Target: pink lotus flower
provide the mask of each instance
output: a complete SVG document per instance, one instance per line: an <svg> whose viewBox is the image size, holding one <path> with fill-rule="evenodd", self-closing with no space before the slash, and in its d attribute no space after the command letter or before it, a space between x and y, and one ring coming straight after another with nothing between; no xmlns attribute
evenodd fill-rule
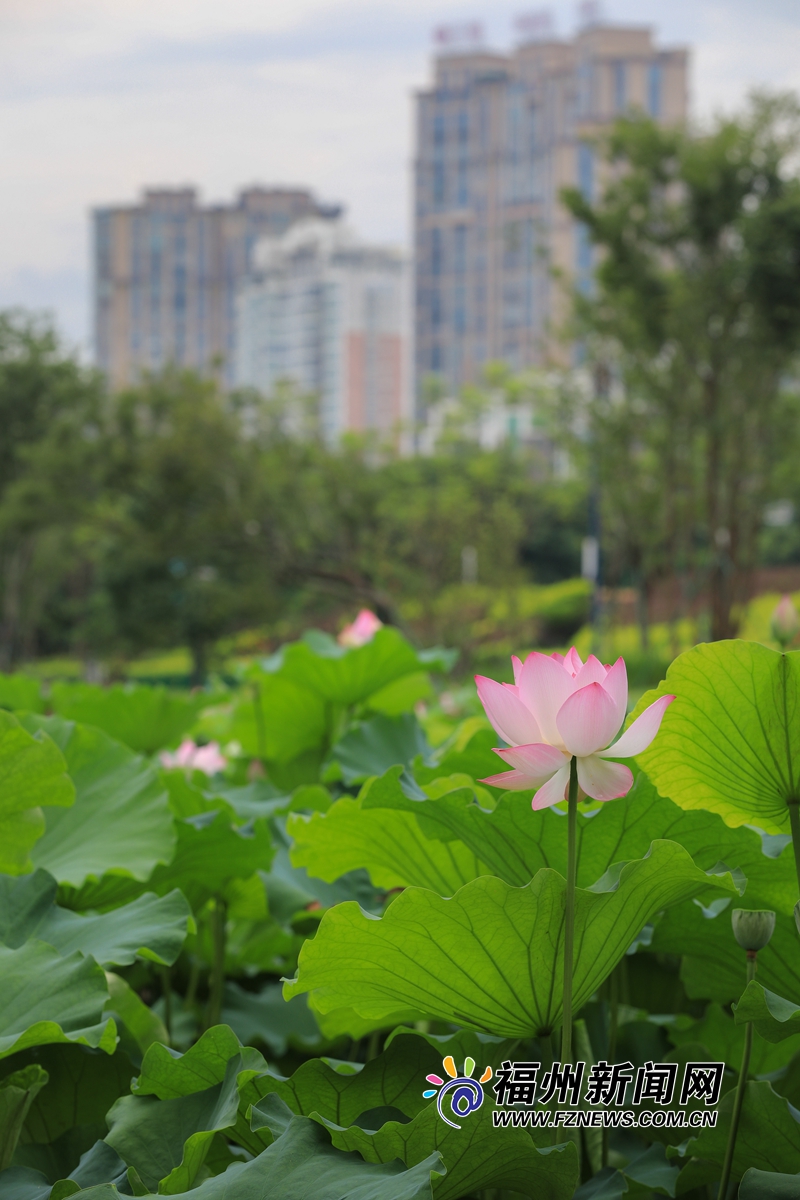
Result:
<svg viewBox="0 0 800 1200"><path fill-rule="evenodd" d="M210 776L222 771L228 762L220 752L219 746L215 741L203 746L199 746L190 739L185 739L174 753L170 752L162 752L160 758L162 765L169 769L199 770Z"/></svg>
<svg viewBox="0 0 800 1200"><path fill-rule="evenodd" d="M800 629L800 618L790 596L785 594L772 613L771 622L771 629L774 640L784 648L793 641Z"/></svg>
<svg viewBox="0 0 800 1200"><path fill-rule="evenodd" d="M622 657L611 667L604 666L592 655L584 664L574 646L567 655L531 653L523 664L513 656L515 685L504 684L476 675L478 693L491 724L510 748L494 750L513 770L480 781L508 790L538 789L531 803L535 811L563 801L569 781L571 757L576 756L578 783L586 795L602 802L626 795L634 781L629 768L606 759L635 756L645 750L657 734L664 712L675 696L662 696L647 708L615 744L611 745L626 716L628 691L626 668Z"/></svg>
<svg viewBox="0 0 800 1200"><path fill-rule="evenodd" d="M367 609L362 609L358 614L354 622L343 629L338 637L339 644L351 648L356 648L364 645L371 641L377 631L383 624L373 612Z"/></svg>

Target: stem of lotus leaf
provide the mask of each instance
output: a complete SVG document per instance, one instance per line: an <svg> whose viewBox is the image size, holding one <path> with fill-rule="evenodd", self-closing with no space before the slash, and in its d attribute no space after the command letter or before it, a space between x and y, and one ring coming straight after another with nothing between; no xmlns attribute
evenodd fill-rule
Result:
<svg viewBox="0 0 800 1200"><path fill-rule="evenodd" d="M169 965L161 968L162 986L162 993L164 1004L164 1025L169 1039L171 1040L172 1028L172 994Z"/></svg>
<svg viewBox="0 0 800 1200"><path fill-rule="evenodd" d="M211 925L213 954L207 1015L207 1028L220 1024L225 976L226 927L227 923L227 903L218 896L214 901L211 917Z"/></svg>
<svg viewBox="0 0 800 1200"><path fill-rule="evenodd" d="M263 709L261 702L261 693L259 683L253 683L253 699L257 749L258 757L262 762L266 757L266 732Z"/></svg>
<svg viewBox="0 0 800 1200"><path fill-rule="evenodd" d="M616 1049L618 1030L620 978L622 964L618 964L613 970L609 979L609 1022L607 1060L611 1063L615 1062ZM604 1128L602 1142L602 1167L608 1167L609 1151L609 1130Z"/></svg>
<svg viewBox="0 0 800 1200"><path fill-rule="evenodd" d="M790 820L790 824L799 892L800 890L800 800L789 801L788 805Z"/></svg>
<svg viewBox="0 0 800 1200"><path fill-rule="evenodd" d="M736 1140L748 1078L753 1035L753 1023L748 1021L745 1028L745 1043L740 1073L736 1091L725 1156L718 1194L718 1200L726 1200L735 1149ZM748 985L756 976L756 951L750 949L747 953L747 981Z"/></svg>

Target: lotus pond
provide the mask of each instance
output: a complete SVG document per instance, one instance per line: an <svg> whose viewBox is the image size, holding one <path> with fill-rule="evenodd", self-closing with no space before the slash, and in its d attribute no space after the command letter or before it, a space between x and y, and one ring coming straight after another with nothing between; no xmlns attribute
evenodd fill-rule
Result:
<svg viewBox="0 0 800 1200"><path fill-rule="evenodd" d="M800 1198L800 938L796 921L800 867L800 656L742 640L699 645L676 658L660 686L642 697L622 728L655 711L661 724L644 750L632 732L614 754L619 725L592 750L523 744L548 741L542 716L531 738L504 728L524 687L502 689L487 706L493 729L470 688L465 711L431 688L453 665L447 651L417 651L393 628L371 628L345 646L316 631L243 669L237 686L183 693L158 687L56 683L47 691L25 675L0 677L0 1200L59 1200L82 1191L88 1200L191 1193L199 1200L571 1200L651 1197ZM498 773L547 758L560 783L517 777L510 791ZM600 759L616 798L595 798ZM604 687L600 666L586 686ZM547 806L530 803L547 786Z"/></svg>

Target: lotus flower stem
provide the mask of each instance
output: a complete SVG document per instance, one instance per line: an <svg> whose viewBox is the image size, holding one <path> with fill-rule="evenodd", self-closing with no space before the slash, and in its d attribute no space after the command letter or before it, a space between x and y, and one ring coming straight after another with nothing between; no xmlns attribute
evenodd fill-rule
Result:
<svg viewBox="0 0 800 1200"><path fill-rule="evenodd" d="M748 1021L745 1028L745 1041L741 1068L734 1103L725 1156L718 1194L718 1200L725 1200L729 1185L738 1129L748 1077L753 1035L753 1023ZM748 985L755 977L757 951L747 950L747 981Z"/></svg>
<svg viewBox="0 0 800 1200"><path fill-rule="evenodd" d="M222 898L218 897L214 900L211 918L211 927L213 947L213 957L209 990L208 1013L207 1028L220 1024L225 976L226 927L227 921L227 904Z"/></svg>
<svg viewBox="0 0 800 1200"><path fill-rule="evenodd" d="M562 1005L563 1017L560 1057L561 1063L572 1063L572 1000L575 893L576 882L578 781L576 756L570 760L568 798L567 852L567 867L565 908L563 1001ZM556 1142L566 1141L568 1136L565 1129L559 1128Z"/></svg>
<svg viewBox="0 0 800 1200"><path fill-rule="evenodd" d="M577 771L577 759L573 755L570 765L568 800L567 851L567 868L565 914L564 955L563 1013L561 1061L567 1063L572 1061L572 995L574 939L575 893L576 885L578 778Z"/></svg>
<svg viewBox="0 0 800 1200"><path fill-rule="evenodd" d="M253 700L257 750L259 759L263 762L266 757L266 734L264 718L261 700L261 690L258 683L253 683Z"/></svg>
<svg viewBox="0 0 800 1200"><path fill-rule="evenodd" d="M611 973L609 980L609 1024L607 1057L608 1061L613 1063L615 1059L618 1032L620 977L622 964L618 964ZM609 1147L609 1130L604 1128L602 1140L602 1158L601 1163L602 1167L608 1167Z"/></svg>
<svg viewBox="0 0 800 1200"><path fill-rule="evenodd" d="M792 839L799 890L800 890L800 801L796 800L788 803Z"/></svg>

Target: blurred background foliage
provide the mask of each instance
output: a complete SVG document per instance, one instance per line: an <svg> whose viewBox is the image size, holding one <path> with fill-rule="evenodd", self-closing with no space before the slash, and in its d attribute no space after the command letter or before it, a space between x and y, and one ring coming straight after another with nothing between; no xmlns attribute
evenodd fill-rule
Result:
<svg viewBox="0 0 800 1200"><path fill-rule="evenodd" d="M800 343L800 109L794 97L761 95L704 130L666 130L636 114L617 123L604 140L596 198L566 191L563 199L599 249L597 274L574 294L561 359L522 374L491 362L478 382L447 398L435 377L423 386L424 429L399 431L391 443L352 434L332 448L320 437L315 400L284 382L269 396L220 390L214 380L171 369L117 395L69 353L47 321L18 310L0 313L0 667L101 681L123 677L200 683L231 660L272 650L312 624L333 632L365 605L419 644L444 643L460 650L460 670L500 668L510 650L560 646L577 635L608 658L624 646L633 676L655 683L669 659L693 641L729 637L758 626L752 596L800 587L800 392L796 362ZM599 539L600 574L597 588L580 577L586 535ZM506 413L508 436L486 440L486 421ZM528 435L512 432L523 409L533 414ZM426 453L406 453L417 436Z"/></svg>

